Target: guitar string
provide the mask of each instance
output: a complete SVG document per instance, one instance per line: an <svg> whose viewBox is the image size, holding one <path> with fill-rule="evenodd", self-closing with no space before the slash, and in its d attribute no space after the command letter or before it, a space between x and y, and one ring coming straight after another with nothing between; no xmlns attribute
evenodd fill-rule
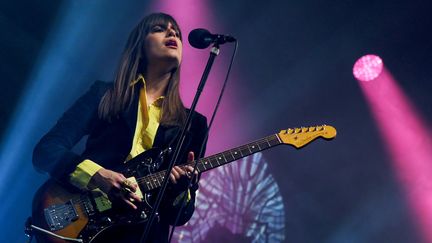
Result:
<svg viewBox="0 0 432 243"><path fill-rule="evenodd" d="M218 162L218 159L222 155L225 159L226 157L226 153L235 150L246 150L246 149L250 150L250 146L254 147L252 145L257 144L260 148L259 144L263 145L264 144L270 144L270 142L278 141L278 139L273 137L275 136L273 135L268 137L267 137L248 144L220 153L198 160L198 163L203 164L206 160L209 161L211 166L215 167L211 162L212 160L216 160ZM160 174L161 173L153 173L153 174L145 176L136 180L140 182L145 181L149 179L158 179L162 178ZM266 149L272 146L278 145L279 144L275 144L273 145L265 145L269 147L263 148ZM192 165L196 162L192 162L187 164L188 165ZM231 154L231 156L235 159L231 161L238 160ZM264 149L258 148L262 151ZM228 162L223 162L223 164L229 162L227 161ZM220 165L219 162L218 167ZM162 171L160 172L164 172L166 171ZM184 164L183 167L185 166Z"/></svg>
<svg viewBox="0 0 432 243"><path fill-rule="evenodd" d="M278 139L275 134L269 136L255 141L224 152L220 153L198 160L197 162L201 164L206 171L206 167L203 164L203 162L208 161L212 168L234 161L254 153L250 148L252 146L257 145L260 151L280 144L279 139ZM163 176L167 170L163 170L137 179L137 183L150 182L146 184L152 184L150 181L156 182L157 180L160 184L159 180L164 178ZM219 162L218 158L222 156L226 159L225 153L229 152L234 159L234 160L223 162L215 167L211 162L212 160L216 160L216 162ZM249 150L248 155L243 155L241 152L241 157L237 158L233 156L231 152L236 150ZM194 161L184 165L180 165L183 167L186 165L192 165L196 162ZM260 148L259 144L268 146L262 149ZM270 142L276 142L278 143L271 145ZM155 183L156 187L151 189L150 190L157 188L158 187Z"/></svg>
<svg viewBox="0 0 432 243"><path fill-rule="evenodd" d="M256 143L260 147L258 144L269 144L265 149L275 146L280 144L276 134L274 134L264 138L254 141L245 145L240 146L236 148L229 150L198 160L197 162L202 164L204 160L208 160L213 169L215 167L211 162L212 159L218 160L216 159L222 155L225 157L225 153L236 150L249 150L253 153L249 147ZM166 170L164 170L136 179L138 183L146 182L153 179L156 184L156 179L160 184L159 180L163 178L163 174L164 176ZM71 198L71 202L74 204L78 204L83 207L82 211L86 211L83 203L90 199L80 197L78 198ZM68 207L65 203L64 205L56 207L57 210L61 210ZM150 188L147 186L150 190L143 190L146 192L154 189L158 187L155 183L156 187ZM184 167L187 165L192 165L195 161L184 165L179 166ZM273 145L269 143L275 141L279 142ZM229 161L231 162L237 160L232 154L234 160ZM242 156L237 159L239 159L246 156ZM223 164L227 163L229 162L224 162ZM263 150L262 148L258 150Z"/></svg>

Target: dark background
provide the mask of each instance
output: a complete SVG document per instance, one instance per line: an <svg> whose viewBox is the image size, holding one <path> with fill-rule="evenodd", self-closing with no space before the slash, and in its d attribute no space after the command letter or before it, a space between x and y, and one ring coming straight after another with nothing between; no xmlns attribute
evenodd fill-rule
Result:
<svg viewBox="0 0 432 243"><path fill-rule="evenodd" d="M394 168L357 82L352 75L352 66L359 56L372 53L380 56L403 90L422 116L426 124L430 124L432 119L431 51L432 5L431 1L355 1L351 0L319 1L236 1L221 0L210 2L212 15L223 28L219 30L235 35L241 42L234 70L237 77L235 87L240 93L233 98L241 108L233 117L241 116L248 125L243 132L243 142L273 133L275 130L297 125L330 124L338 128L338 137L330 142L321 140L299 151L281 146L265 153L272 173L280 187L285 207L285 237L287 242L419 242L421 237L395 173ZM1 79L0 130L3 147L8 129L14 122L13 115L17 110L33 70L58 16L60 7L67 1L36 1L0 2L0 74ZM10 242L22 241L22 223L29 211L31 197L44 178L34 172L20 173L24 168L32 170L28 154L26 159L12 162L16 168L1 178L10 188L1 192L6 200L3 204L3 230ZM123 12L111 17L135 23L147 12L148 3L130 2L130 6L118 10ZM63 106L67 107L89 85L82 85L67 92ZM42 135L65 109L59 109L47 116L47 121L36 134ZM115 59L121 49L122 41L112 41L117 50L106 54L107 59ZM101 70L107 62L111 72L115 62L104 58L103 64L99 63L94 67ZM14 187L8 177L26 181L25 186ZM65 96L54 94L58 103ZM31 147L16 152L31 153ZM119 4L107 3L114 10ZM121 40L125 40L126 34L121 33ZM229 126L230 119L222 121ZM87 77L97 76L97 71Z"/></svg>

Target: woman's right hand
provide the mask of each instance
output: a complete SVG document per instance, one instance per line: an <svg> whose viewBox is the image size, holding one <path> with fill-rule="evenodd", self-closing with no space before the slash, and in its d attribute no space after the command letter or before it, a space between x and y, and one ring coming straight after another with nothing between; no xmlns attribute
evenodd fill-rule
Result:
<svg viewBox="0 0 432 243"><path fill-rule="evenodd" d="M96 187L97 187L107 194L109 198L114 200L118 200L125 203L133 209L137 209L136 203L142 202L141 198L135 194L138 185L127 180L123 174L110 170L103 168L101 168L94 174L91 180L91 184Z"/></svg>

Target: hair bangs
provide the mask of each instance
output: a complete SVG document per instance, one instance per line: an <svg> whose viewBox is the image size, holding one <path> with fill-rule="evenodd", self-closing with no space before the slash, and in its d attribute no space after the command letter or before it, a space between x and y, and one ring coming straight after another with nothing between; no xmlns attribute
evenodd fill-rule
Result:
<svg viewBox="0 0 432 243"><path fill-rule="evenodd" d="M181 41L182 39L182 34L179 26L175 19L171 16L163 13L155 13L148 16L148 22L146 23L145 36L148 35L153 27L159 25L163 27L167 28L169 23L171 23L175 31L179 33L179 37Z"/></svg>

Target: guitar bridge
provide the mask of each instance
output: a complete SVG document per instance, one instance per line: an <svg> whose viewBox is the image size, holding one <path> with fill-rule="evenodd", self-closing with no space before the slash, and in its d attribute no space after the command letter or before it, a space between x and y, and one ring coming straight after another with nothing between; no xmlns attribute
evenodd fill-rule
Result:
<svg viewBox="0 0 432 243"><path fill-rule="evenodd" d="M59 230L64 228L72 222L77 220L79 216L73 204L72 200L70 200L64 204L56 204L44 209L45 220L50 228L51 231L54 231Z"/></svg>

